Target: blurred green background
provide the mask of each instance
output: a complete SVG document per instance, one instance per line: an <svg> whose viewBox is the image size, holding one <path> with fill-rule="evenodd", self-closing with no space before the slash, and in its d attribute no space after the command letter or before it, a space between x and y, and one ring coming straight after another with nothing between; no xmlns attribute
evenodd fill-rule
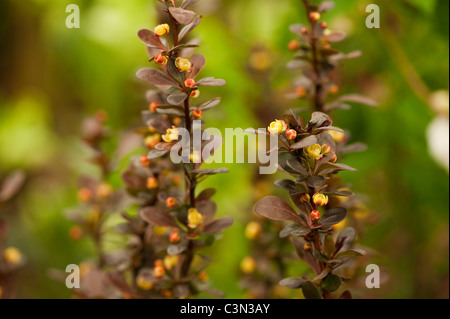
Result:
<svg viewBox="0 0 450 319"><path fill-rule="evenodd" d="M146 51L135 33L142 28L152 28L157 23L156 0L1 0L0 6L0 177L15 169L25 169L28 181L17 200L17 209L9 219L12 224L8 244L18 247L27 256L28 264L21 274L19 298L53 298L70 297L70 292L63 285L50 279L47 273L49 268L64 269L67 264L77 263L94 253L88 240L73 242L68 235L70 224L62 214L66 208L76 205L77 178L80 174L91 172L92 168L86 163L87 153L79 139L81 119L101 108L109 113L108 123L114 138L141 126L140 111L147 108L143 95L148 86L135 79L135 71L148 65ZM361 243L378 251L374 261L390 275L380 290L366 292L364 297L383 298L448 298L449 267L448 262L449 174L430 153L426 127L438 116L447 121L447 131L432 136L435 142L443 141L440 157L448 158L448 100L429 101L429 93L449 89L448 45L448 0L407 0L389 1L337 0L336 9L325 15L330 27L347 31L348 39L336 46L343 51L363 50L362 58L349 61L337 73L342 93L361 92L380 102L378 109L356 105L349 111L339 111L334 114L335 124L352 132L352 141L367 143L368 151L348 156L345 162L360 171L343 175L356 192L364 195L368 208L378 216L361 237ZM300 0L202 0L195 10L204 16L202 24L193 33L203 41L199 50L209 61L202 75L227 79L227 87L205 90L205 97L223 96L223 103L205 116L208 126L223 129L227 127L263 127L290 107L302 105L282 98L295 74L286 70L285 65L292 55L285 47L294 36L287 30L290 24L306 21ZM208 184L217 186L219 191L215 198L220 208L219 215L234 215L236 222L210 252L213 256L210 275L216 287L224 291L229 298L241 298L245 293L239 286L239 262L250 253L244 234L245 223L251 218L254 193L255 164L226 164L231 173L209 179ZM379 4L381 12L381 29L367 29L365 7L370 3ZM79 4L81 14L81 29L66 29L66 6L71 3ZM256 52L265 51L268 65L263 75L252 69ZM119 187L119 170L115 183ZM124 167L129 155L118 168Z"/></svg>

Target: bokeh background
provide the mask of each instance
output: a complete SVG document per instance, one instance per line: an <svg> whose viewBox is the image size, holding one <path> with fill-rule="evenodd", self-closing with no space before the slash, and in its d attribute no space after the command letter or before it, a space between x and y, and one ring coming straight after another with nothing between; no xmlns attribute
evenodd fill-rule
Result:
<svg viewBox="0 0 450 319"><path fill-rule="evenodd" d="M133 77L137 70L148 65L145 50L135 33L142 28L152 28L158 21L155 8L157 0L1 0L0 8L0 179L15 169L23 169L27 175L26 183L14 202L14 210L7 215L11 225L7 243L20 249L28 261L20 276L18 298L70 298L70 292L61 284L48 277L48 268L62 269L95 254L90 240L73 241L67 236L71 223L65 219L63 211L76 204L77 181L80 174L94 173L86 160L88 155L79 137L81 119L101 109L108 111L108 125L115 140L143 125L139 112L147 108L143 93L148 87ZM360 170L342 175L358 194L363 194L372 218L360 239L361 243L378 251L373 260L388 273L389 279L379 290L367 292L366 297L383 298L448 298L449 266L448 250L449 228L448 121L449 58L448 23L449 19L448 0L408 0L388 1L338 0L336 8L325 15L330 27L346 31L349 37L337 47L346 52L360 49L364 53L361 58L349 61L337 73L342 93L361 92L379 101L378 109L355 105L351 110L334 112L335 124L352 132L352 141L367 143L369 150L348 156L344 162ZM202 0L196 10L204 16L202 24L193 33L203 41L200 50L209 61L202 75L227 79L228 86L204 94L223 97L222 105L206 115L207 125L222 129L229 127L263 127L290 107L303 106L300 102L285 100L284 94L295 74L284 67L292 55L285 47L293 37L287 26L306 20L300 0ZM238 284L240 279L239 262L249 253L250 245L244 234L245 225L252 217L252 206L258 194L276 192L270 182L255 183L256 166L247 164L227 164L230 174L213 177L207 182L220 188L215 198L220 208L219 215L234 215L236 222L209 253L213 256L209 277L229 298L242 298L245 292ZM367 29L365 8L368 3L377 3L381 10L381 29ZM81 29L67 29L65 7L71 3L79 4L81 13ZM120 187L120 173L132 154L127 154L119 163L113 185Z"/></svg>

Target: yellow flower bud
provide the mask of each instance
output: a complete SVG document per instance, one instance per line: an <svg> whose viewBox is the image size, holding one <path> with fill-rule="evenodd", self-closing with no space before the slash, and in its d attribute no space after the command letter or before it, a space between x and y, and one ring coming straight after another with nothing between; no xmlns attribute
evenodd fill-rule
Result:
<svg viewBox="0 0 450 319"><path fill-rule="evenodd" d="M156 26L154 30L154 34L158 37L164 36L170 32L170 26L167 24L162 24L157 26Z"/></svg>
<svg viewBox="0 0 450 319"><path fill-rule="evenodd" d="M161 139L161 136L158 134L152 134L154 135L150 135L145 138L144 142L147 147L151 149L155 147L156 145L160 143Z"/></svg>
<svg viewBox="0 0 450 319"><path fill-rule="evenodd" d="M141 276L139 276L136 280L136 282L137 286L143 290L145 290L147 291L152 289L154 285L150 280Z"/></svg>
<svg viewBox="0 0 450 319"><path fill-rule="evenodd" d="M303 248L305 252L306 251L311 251L312 248L310 244L309 243L305 243Z"/></svg>
<svg viewBox="0 0 450 319"><path fill-rule="evenodd" d="M314 144L310 146L309 146L304 149L304 153L310 158L314 158L314 159L318 160L322 158L322 147L318 144Z"/></svg>
<svg viewBox="0 0 450 319"><path fill-rule="evenodd" d="M303 193L305 194L302 194L300 198L301 202L306 203L310 202L311 197L310 196L308 193Z"/></svg>
<svg viewBox="0 0 450 319"><path fill-rule="evenodd" d="M191 62L187 59L184 59L180 57L179 57L175 60L175 64L179 71L180 72L185 72L190 70L192 66Z"/></svg>
<svg viewBox="0 0 450 319"><path fill-rule="evenodd" d="M154 60L156 64L160 66L164 66L167 65L168 60L164 55L160 54L159 54L155 56Z"/></svg>
<svg viewBox="0 0 450 319"><path fill-rule="evenodd" d="M240 265L241 271L246 274L250 274L254 272L256 268L256 262L254 258L250 257L245 257L242 261Z"/></svg>
<svg viewBox="0 0 450 319"><path fill-rule="evenodd" d="M309 17L312 21L319 21L321 17L321 14L318 12L310 12Z"/></svg>
<svg viewBox="0 0 450 319"><path fill-rule="evenodd" d="M13 266L19 264L22 258L22 254L21 253L17 248L13 247L9 247L4 250L3 255L7 263L8 263Z"/></svg>
<svg viewBox="0 0 450 319"><path fill-rule="evenodd" d="M195 208L190 208L188 211L188 227L192 229L194 229L202 223L203 223L203 215Z"/></svg>
<svg viewBox="0 0 450 319"><path fill-rule="evenodd" d="M331 154L332 150L330 146L326 144L322 145L322 152L324 156L329 156L327 155Z"/></svg>
<svg viewBox="0 0 450 319"><path fill-rule="evenodd" d="M333 130L328 130L327 133L331 135L335 142L343 142L345 139L345 134L344 132L340 132Z"/></svg>
<svg viewBox="0 0 450 319"><path fill-rule="evenodd" d="M174 141L178 141L179 131L175 126L171 126L173 127L171 129L167 129L166 134L162 136L162 139L165 141L163 142L169 143Z"/></svg>
<svg viewBox="0 0 450 319"><path fill-rule="evenodd" d="M282 120L276 120L272 122L271 122L269 127L268 128L268 132L273 135L280 134L288 129L288 127L286 123Z"/></svg>
<svg viewBox="0 0 450 319"><path fill-rule="evenodd" d="M330 94L331 94L335 95L339 93L339 86L337 85L332 85L329 89Z"/></svg>
<svg viewBox="0 0 450 319"><path fill-rule="evenodd" d="M339 223L332 226L333 230L338 231L339 231L345 228L347 222L345 221L347 220L344 220Z"/></svg>
<svg viewBox="0 0 450 319"><path fill-rule="evenodd" d="M190 159L191 163L201 163L201 152L197 151L190 154Z"/></svg>
<svg viewBox="0 0 450 319"><path fill-rule="evenodd" d="M98 185L96 189L96 193L99 198L105 199L111 196L111 195L113 191L112 186L107 183L102 183Z"/></svg>
<svg viewBox="0 0 450 319"><path fill-rule="evenodd" d="M198 90L195 90L190 93L190 97L192 98L196 98L195 99L199 97L200 95L200 90L196 89Z"/></svg>
<svg viewBox="0 0 450 319"><path fill-rule="evenodd" d="M335 153L330 161L333 163L336 163L338 159L336 154Z"/></svg>
<svg viewBox="0 0 450 319"><path fill-rule="evenodd" d="M164 276L165 272L165 270L163 266L161 265L159 265L154 267L154 273L155 277L160 278Z"/></svg>
<svg viewBox="0 0 450 319"><path fill-rule="evenodd" d="M245 235L248 239L253 240L257 238L260 234L262 229L260 224L257 222L250 222L247 226L245 230Z"/></svg>
<svg viewBox="0 0 450 319"><path fill-rule="evenodd" d="M159 185L158 179L154 177L149 177L146 182L146 187L149 189L156 189Z"/></svg>
<svg viewBox="0 0 450 319"><path fill-rule="evenodd" d="M167 231L168 229L167 227L155 226L154 225L153 232L156 236L160 236L164 235Z"/></svg>
<svg viewBox="0 0 450 319"><path fill-rule="evenodd" d="M179 256L175 255L169 255L165 257L163 263L164 263L164 267L168 270L170 270L174 268L179 262L180 259Z"/></svg>
<svg viewBox="0 0 450 319"><path fill-rule="evenodd" d="M320 193L317 193L313 195L313 201L315 205L320 206L324 206L328 204L328 196L325 195Z"/></svg>

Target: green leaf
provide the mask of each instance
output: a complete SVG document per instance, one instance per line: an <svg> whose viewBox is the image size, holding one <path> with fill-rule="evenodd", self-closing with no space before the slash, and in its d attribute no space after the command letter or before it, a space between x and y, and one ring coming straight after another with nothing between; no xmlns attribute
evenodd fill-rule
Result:
<svg viewBox="0 0 450 319"><path fill-rule="evenodd" d="M321 287L325 290L331 292L335 291L339 288L341 284L341 280L340 277L333 274L329 274L322 282L322 283Z"/></svg>
<svg viewBox="0 0 450 319"><path fill-rule="evenodd" d="M321 293L318 287L315 285L310 281L305 281L302 286L303 294L304 295L306 299L322 299Z"/></svg>

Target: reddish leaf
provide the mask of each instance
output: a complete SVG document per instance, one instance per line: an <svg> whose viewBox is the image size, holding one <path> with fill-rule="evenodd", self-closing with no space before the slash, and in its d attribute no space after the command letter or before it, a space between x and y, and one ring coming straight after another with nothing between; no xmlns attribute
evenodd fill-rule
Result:
<svg viewBox="0 0 450 319"><path fill-rule="evenodd" d="M198 54L194 54L190 59L190 60L192 64L192 71L189 75L189 79L190 78L194 79L200 72L204 67L206 65L206 61L205 57L201 54L197 53Z"/></svg>
<svg viewBox="0 0 450 319"><path fill-rule="evenodd" d="M140 215L142 219L150 224L163 227L169 227L178 228L177 224L171 216L163 211L156 207L145 207L140 211Z"/></svg>
<svg viewBox="0 0 450 319"><path fill-rule="evenodd" d="M347 35L345 32L341 31L335 31L330 34L326 36L323 38L329 42L339 42L345 39Z"/></svg>
<svg viewBox="0 0 450 319"><path fill-rule="evenodd" d="M300 149L305 148L309 146L313 145L317 143L317 137L313 135L311 135L292 145L291 148L294 149Z"/></svg>
<svg viewBox="0 0 450 319"><path fill-rule="evenodd" d="M213 221L206 225L205 226L202 233L205 234L212 234L220 232L227 228L229 228L233 223L233 218L231 217L222 217L224 218L217 219Z"/></svg>
<svg viewBox="0 0 450 319"><path fill-rule="evenodd" d="M7 177L1 186L0 191L0 202L4 202L8 200L16 194L22 186L25 180L25 173L22 171L16 171L7 176Z"/></svg>
<svg viewBox="0 0 450 319"><path fill-rule="evenodd" d="M197 16L192 23L191 23L187 25L182 29L181 30L179 34L179 40L181 40L189 33L193 30L200 24L201 20L201 16Z"/></svg>
<svg viewBox="0 0 450 319"><path fill-rule="evenodd" d="M159 38L151 31L147 29L142 29L138 31L138 37L145 43L151 46L157 47L163 50L167 50L167 49L163 44Z"/></svg>
<svg viewBox="0 0 450 319"><path fill-rule="evenodd" d="M181 24L186 25L190 24L194 19L196 14L192 11L177 7L170 7L169 10L170 14Z"/></svg>
<svg viewBox="0 0 450 319"><path fill-rule="evenodd" d="M190 6L195 4L196 3L200 1L198 0L184 0L181 5L180 7L184 9Z"/></svg>
<svg viewBox="0 0 450 319"><path fill-rule="evenodd" d="M328 11L332 10L335 6L335 3L332 1L323 1L319 6L318 11L322 13Z"/></svg>
<svg viewBox="0 0 450 319"><path fill-rule="evenodd" d="M289 204L279 197L273 196L269 196L262 199L257 202L254 209L255 213L259 215L267 218L272 220L281 221L292 221L303 224L303 221L297 213L293 210Z"/></svg>
<svg viewBox="0 0 450 319"><path fill-rule="evenodd" d="M222 79L217 79L209 77L210 78L205 78L198 81L197 84L199 86L222 86L226 85L226 81Z"/></svg>
<svg viewBox="0 0 450 319"><path fill-rule="evenodd" d="M221 102L221 98L219 97L218 97L214 99L204 103L197 108L204 111L210 109L216 106Z"/></svg>
<svg viewBox="0 0 450 319"><path fill-rule="evenodd" d="M357 94L347 94L349 95L344 95L339 98L338 100L342 102L351 102L363 104L374 107L378 105L378 103L371 99L367 97Z"/></svg>
<svg viewBox="0 0 450 319"><path fill-rule="evenodd" d="M177 85L177 83L175 82L164 73L162 71L152 68L144 68L139 70L136 74L137 78L139 78L139 79L147 82L154 85L171 85L169 86Z"/></svg>

